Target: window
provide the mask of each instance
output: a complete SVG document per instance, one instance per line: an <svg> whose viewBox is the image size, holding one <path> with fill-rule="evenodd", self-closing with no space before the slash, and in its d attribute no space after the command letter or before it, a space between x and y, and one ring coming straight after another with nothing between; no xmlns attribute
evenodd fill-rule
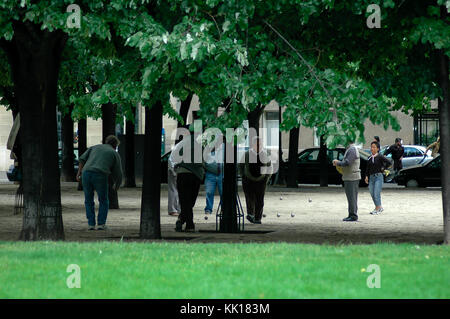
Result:
<svg viewBox="0 0 450 319"><path fill-rule="evenodd" d="M312 151L308 151L302 154L299 158L300 162L304 162L303 163L307 162L316 161L318 160L319 150L314 150Z"/></svg>
<svg viewBox="0 0 450 319"><path fill-rule="evenodd" d="M331 163L332 163L333 160L336 159L340 161L343 159L344 155L343 153L336 150L328 150L328 162Z"/></svg>
<svg viewBox="0 0 450 319"><path fill-rule="evenodd" d="M266 112L265 115L265 121L266 147L269 148L278 148L279 146L279 113L277 112Z"/></svg>
<svg viewBox="0 0 450 319"><path fill-rule="evenodd" d="M317 129L315 126L313 129L313 144L315 147L319 147L320 145L320 138L317 134Z"/></svg>
<svg viewBox="0 0 450 319"><path fill-rule="evenodd" d="M427 146L436 140L439 135L439 116L437 110L435 111L417 116L414 119L414 136L415 144L418 145Z"/></svg>
<svg viewBox="0 0 450 319"><path fill-rule="evenodd" d="M415 148L407 147L405 149L404 155L405 159L407 157L419 157L423 156L423 153L419 150Z"/></svg>

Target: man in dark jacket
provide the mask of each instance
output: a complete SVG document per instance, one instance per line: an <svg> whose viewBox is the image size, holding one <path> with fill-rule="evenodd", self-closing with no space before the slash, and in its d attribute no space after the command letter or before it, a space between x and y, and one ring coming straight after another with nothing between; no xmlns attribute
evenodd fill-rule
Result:
<svg viewBox="0 0 450 319"><path fill-rule="evenodd" d="M395 144L391 145L387 150L384 155L385 156L389 156L387 155L392 154L392 158L394 161L394 169L397 173L401 168L402 170L402 161L404 153L404 147L402 146L402 142L400 138L396 138L395 140Z"/></svg>
<svg viewBox="0 0 450 319"><path fill-rule="evenodd" d="M195 226L193 220L193 208L197 199L201 182L202 182L205 173L203 165L202 148L201 144L195 134L190 134L192 135L184 137L182 141L176 145L171 154L170 159L175 166L175 170L177 175L177 186L181 211L176 224L175 231L180 232L182 231L182 225L186 223L185 232L195 232Z"/></svg>
<svg viewBox="0 0 450 319"><path fill-rule="evenodd" d="M89 230L95 230L95 213L94 190L97 191L99 201L98 224L98 230L104 230L107 217L109 204L108 195L108 177L112 174L116 190L120 187L122 179L122 169L120 155L115 151L120 142L115 135L110 135L105 139L105 144L101 144L90 147L79 159L79 169L77 175L77 181L82 181L85 198L86 216L88 220Z"/></svg>
<svg viewBox="0 0 450 319"><path fill-rule="evenodd" d="M260 137L255 137L251 148L245 152L244 157L241 161L240 167L242 179L242 185L245 196L247 209L247 219L252 223L257 224L261 224L261 219L262 219L266 186L271 176L273 168L267 153L263 148L262 141Z"/></svg>

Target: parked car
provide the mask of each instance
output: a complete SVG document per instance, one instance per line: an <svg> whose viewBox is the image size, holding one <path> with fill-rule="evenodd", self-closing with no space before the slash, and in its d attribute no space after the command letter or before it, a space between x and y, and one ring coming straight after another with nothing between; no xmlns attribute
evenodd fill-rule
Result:
<svg viewBox="0 0 450 319"><path fill-rule="evenodd" d="M431 151L427 152L426 156L425 156L426 147L415 145L404 145L404 153L402 163L403 168L406 168L420 164L425 164L429 162L434 158L431 155ZM385 146L380 150L380 154L384 155L387 150L389 146ZM387 157L388 159L392 160L392 156L390 153Z"/></svg>
<svg viewBox="0 0 450 319"><path fill-rule="evenodd" d="M437 187L441 186L441 158L442 157L438 156L425 164L421 164L402 169L399 172L395 179L398 185L402 185L408 187Z"/></svg>
<svg viewBox="0 0 450 319"><path fill-rule="evenodd" d="M298 154L297 167L297 180L299 184L320 184L320 172L321 168L319 158L319 152L320 148L315 147L313 148L309 148L304 150ZM328 175L328 184L343 185L342 176L331 163L335 159L342 160L345 153L345 148L327 149L327 159L328 163L327 167ZM359 149L360 157L360 161L361 177L360 186L364 187L368 185L363 181L363 176L367 166L367 160L370 155L363 150ZM285 171L285 176L287 176L287 172L288 162L284 162L282 169Z"/></svg>

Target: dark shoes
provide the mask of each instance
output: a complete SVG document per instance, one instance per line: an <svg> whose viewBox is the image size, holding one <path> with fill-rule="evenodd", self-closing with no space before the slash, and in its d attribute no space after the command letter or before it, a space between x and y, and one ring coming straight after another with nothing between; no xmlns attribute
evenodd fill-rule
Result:
<svg viewBox="0 0 450 319"><path fill-rule="evenodd" d="M261 220L256 220L254 216L255 215L251 215L247 214L247 217L246 217L248 221L254 224L261 224Z"/></svg>
<svg viewBox="0 0 450 319"><path fill-rule="evenodd" d="M359 219L356 217L347 217L342 220L348 222L356 221Z"/></svg>
<svg viewBox="0 0 450 319"><path fill-rule="evenodd" d="M183 224L181 220L177 220L176 223L175 231L178 232L182 232L182 226Z"/></svg>
<svg viewBox="0 0 450 319"><path fill-rule="evenodd" d="M182 229L183 222L181 220L177 220L176 223L175 231L178 232L182 232L183 230ZM186 225L184 232L195 232L195 228L194 224L190 224L192 225Z"/></svg>

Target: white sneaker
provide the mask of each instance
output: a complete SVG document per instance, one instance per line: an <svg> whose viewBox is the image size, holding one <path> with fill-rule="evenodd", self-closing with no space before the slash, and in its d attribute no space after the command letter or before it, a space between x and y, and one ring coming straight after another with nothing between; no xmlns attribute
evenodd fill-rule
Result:
<svg viewBox="0 0 450 319"><path fill-rule="evenodd" d="M98 225L97 230L106 230L107 228L107 226L105 225Z"/></svg>
<svg viewBox="0 0 450 319"><path fill-rule="evenodd" d="M380 210L375 210L370 213L372 215L377 215L381 214L382 211L383 213L383 208L378 209Z"/></svg>

